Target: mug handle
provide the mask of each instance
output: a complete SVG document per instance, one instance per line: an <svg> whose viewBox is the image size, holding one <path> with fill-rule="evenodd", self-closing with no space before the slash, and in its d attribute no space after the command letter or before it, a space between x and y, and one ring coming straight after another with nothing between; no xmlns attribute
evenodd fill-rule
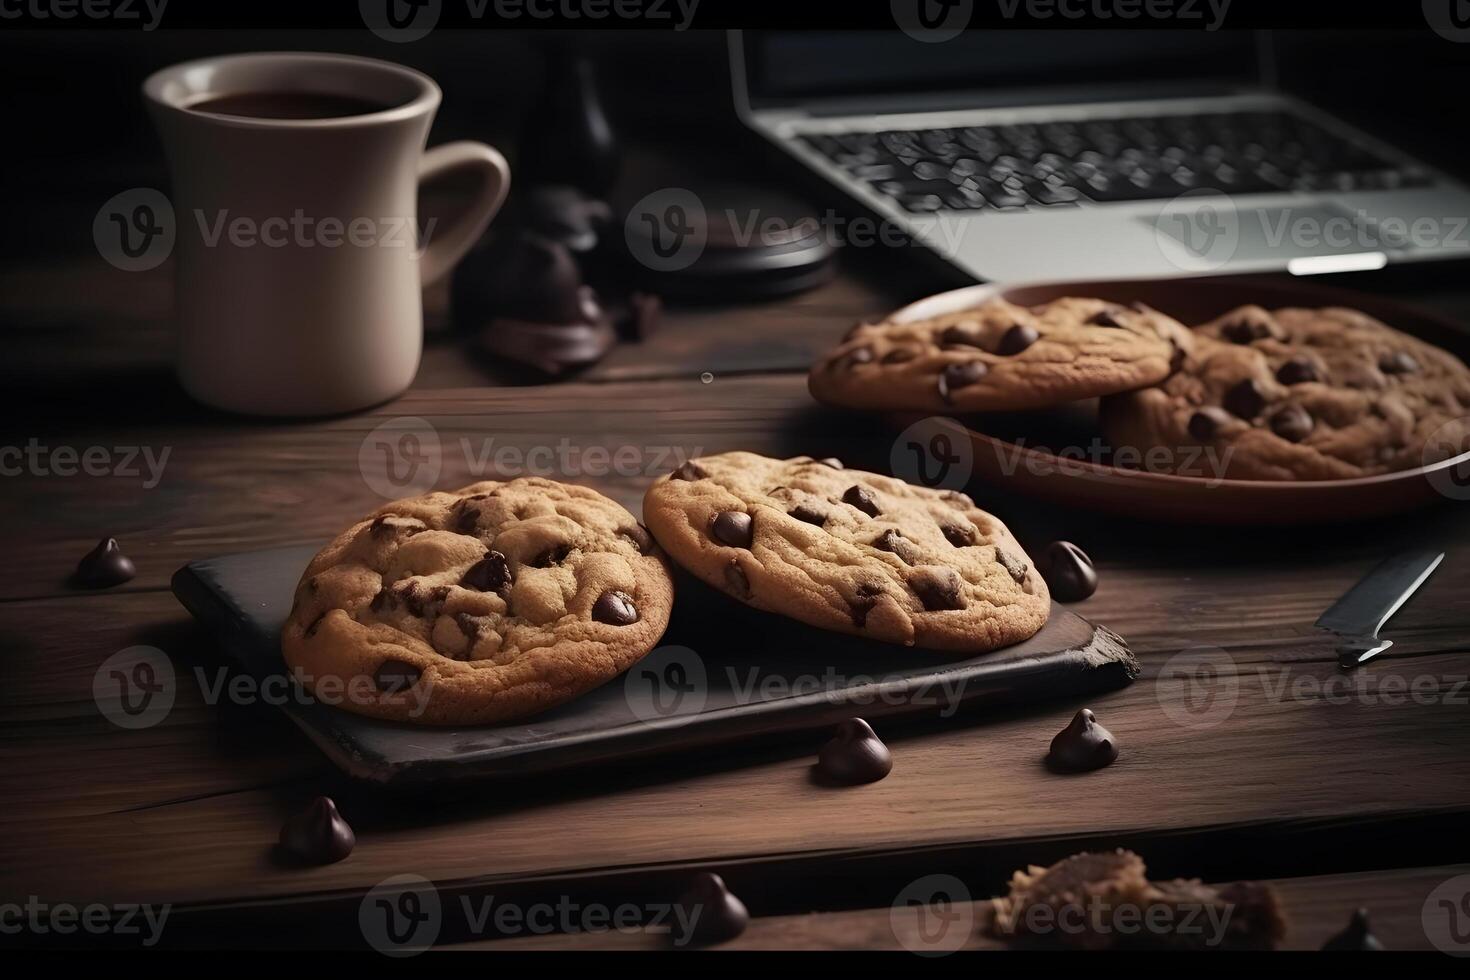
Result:
<svg viewBox="0 0 1470 980"><path fill-rule="evenodd" d="M490 146L475 141L455 141L436 146L423 153L419 168L420 184L457 169L481 170L482 181L475 197L466 210L441 231L432 232L419 258L421 286L428 286L445 275L479 239L503 203L509 189L510 171L504 157Z"/></svg>

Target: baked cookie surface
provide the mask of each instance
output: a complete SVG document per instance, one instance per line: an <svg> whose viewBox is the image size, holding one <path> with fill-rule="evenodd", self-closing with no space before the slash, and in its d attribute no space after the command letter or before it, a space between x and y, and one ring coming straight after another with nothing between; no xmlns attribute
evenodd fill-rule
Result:
<svg viewBox="0 0 1470 980"><path fill-rule="evenodd" d="M1470 371L1453 355L1391 328L1359 312L1342 309L1286 309L1273 312L1248 305L1199 328L1195 347L1178 372L1158 386L1104 399L1101 416L1104 433L1113 446L1180 454L1190 447L1212 448L1223 465L1222 475L1237 479L1292 480L1345 479L1412 468L1470 450Z"/></svg>
<svg viewBox="0 0 1470 980"><path fill-rule="evenodd" d="M538 478L479 483L454 492L437 492L388 504L346 530L312 560L297 587L295 603L281 635L284 660L320 700L372 717L434 725L486 724L527 716L561 704L616 676L651 650L664 632L672 607L674 585L649 533L621 506L591 489Z"/></svg>
<svg viewBox="0 0 1470 980"><path fill-rule="evenodd" d="M843 468L841 462L801 457L781 461L741 451L693 460L652 485L644 500L644 516L649 529L674 561L711 586L754 607L822 628L892 643L979 653L1019 642L1040 630L1051 607L1045 582L1005 525L960 493L921 488L890 477Z"/></svg>
<svg viewBox="0 0 1470 980"><path fill-rule="evenodd" d="M997 298L975 309L907 323L860 324L809 373L809 388L818 400L837 406L879 410L1000 411L1033 409L1153 385L1168 376L1181 348L1190 345L1190 332L1175 320L1145 307L1129 307L1097 299L1065 298L1028 309Z"/></svg>

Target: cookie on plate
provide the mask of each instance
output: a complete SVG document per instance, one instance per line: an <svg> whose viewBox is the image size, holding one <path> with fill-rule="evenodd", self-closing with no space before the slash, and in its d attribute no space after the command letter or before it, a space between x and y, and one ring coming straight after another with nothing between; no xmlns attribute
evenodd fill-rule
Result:
<svg viewBox="0 0 1470 980"><path fill-rule="evenodd" d="M389 503L342 533L313 559L297 587L295 604L282 632L282 653L295 674L322 701L377 718L437 725L471 725L518 719L564 703L616 676L649 652L664 632L672 608L673 584L649 533L621 506L589 488L536 478L474 484L456 492L437 492Z"/></svg>
<svg viewBox="0 0 1470 980"><path fill-rule="evenodd" d="M1266 311L1258 307L1243 307L1200 328L1193 352L1175 374L1159 386L1104 399L1101 416L1104 433L1117 452L1120 447L1161 462L1189 460L1209 471L1191 475L1269 480L1323 480L1352 478L1406 469L1470 450L1470 373L1454 356L1354 311L1337 309ZM1209 450L1208 461L1195 450Z"/></svg>
<svg viewBox="0 0 1470 980"><path fill-rule="evenodd" d="M1046 584L1003 523L979 508L964 494L917 487L894 478L843 468L841 462L800 457L781 461L741 451L692 460L650 487L643 505L648 528L674 561L705 582L754 607L822 628L892 643L978 653L1016 643L1036 633L1046 621L1050 605Z"/></svg>
<svg viewBox="0 0 1470 980"><path fill-rule="evenodd" d="M1028 309L997 298L975 309L922 320L859 325L809 373L809 388L818 400L837 406L865 409L957 412L1028 410L1142 387L1163 381L1191 341L1190 331L1173 319L1143 306L1127 307L1097 299L1065 298Z"/></svg>

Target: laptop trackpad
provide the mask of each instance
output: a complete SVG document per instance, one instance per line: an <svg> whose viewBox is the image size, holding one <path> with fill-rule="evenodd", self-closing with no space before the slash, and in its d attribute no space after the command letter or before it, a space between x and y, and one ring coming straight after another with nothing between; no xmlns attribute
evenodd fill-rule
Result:
<svg viewBox="0 0 1470 980"><path fill-rule="evenodd" d="M1365 212L1349 210L1329 202L1307 202L1295 205L1248 208L1237 203L1234 214L1215 210L1183 216L1164 213L1156 220L1150 218L1158 233L1169 235L1187 251L1203 260L1224 258L1247 262L1273 260L1284 261L1299 257L1382 252L1406 247L1410 241L1393 226L1385 227Z"/></svg>

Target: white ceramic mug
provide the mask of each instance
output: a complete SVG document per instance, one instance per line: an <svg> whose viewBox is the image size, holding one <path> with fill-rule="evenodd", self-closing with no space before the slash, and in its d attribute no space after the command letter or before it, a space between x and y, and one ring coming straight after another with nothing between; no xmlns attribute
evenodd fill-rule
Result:
<svg viewBox="0 0 1470 980"><path fill-rule="evenodd" d="M425 142L442 94L432 79L406 67L365 58L313 53L260 53L209 58L160 70L144 82L144 95L162 138L172 176L177 265L178 373L186 391L202 402L240 413L287 416L335 414L375 405L402 393L416 374L422 347L421 287L445 275L482 234L509 190L509 167L497 150L477 142L452 142L425 151ZM418 229L417 196L420 182L458 169L480 172L477 195L464 213L441 227ZM315 96L302 105L357 100L369 111L291 119L270 114L272 97ZM232 115L205 106L229 96L266 99L265 114Z"/></svg>

